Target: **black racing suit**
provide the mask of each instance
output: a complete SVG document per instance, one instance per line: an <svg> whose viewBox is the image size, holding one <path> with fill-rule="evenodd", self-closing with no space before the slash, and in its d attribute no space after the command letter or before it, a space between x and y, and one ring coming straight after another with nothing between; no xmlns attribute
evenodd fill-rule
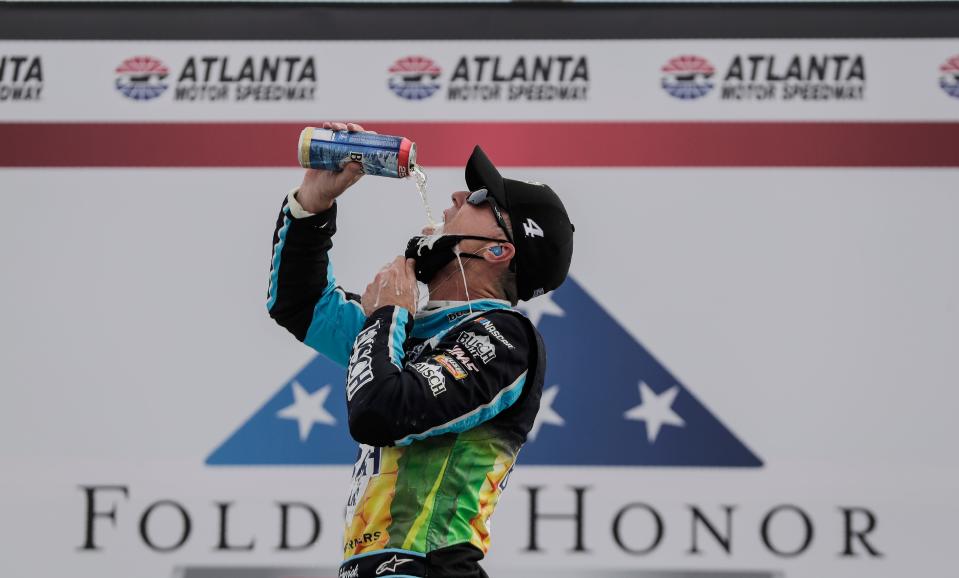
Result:
<svg viewBox="0 0 959 578"><path fill-rule="evenodd" d="M489 548L490 517L538 411L545 367L545 350L536 328L505 301L488 299L435 303L414 315L402 307L383 306L366 318L357 296L336 286L328 256L335 230L336 207L316 215L306 216L291 195L284 203L276 226L268 305L270 315L297 338L349 369L345 390L351 435L361 444L346 511L341 578L377 578L385 576L485 577L478 563Z"/></svg>

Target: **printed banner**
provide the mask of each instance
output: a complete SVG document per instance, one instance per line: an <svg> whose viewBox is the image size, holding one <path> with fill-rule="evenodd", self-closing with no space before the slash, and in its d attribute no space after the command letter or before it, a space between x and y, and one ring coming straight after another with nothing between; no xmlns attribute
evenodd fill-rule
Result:
<svg viewBox="0 0 959 578"><path fill-rule="evenodd" d="M478 42L412 41L348 42L0 42L0 120L13 122L44 121L225 121L360 118L373 121L517 120L698 121L708 120L953 121L959 120L959 44L952 40L835 40L785 41L769 40L687 41L500 41Z"/></svg>
<svg viewBox="0 0 959 578"><path fill-rule="evenodd" d="M6 306L0 327L4 474L0 478L0 575L178 578L348 578L337 570L345 550L375 538L343 532L353 470L377 471L377 459L353 443L347 425L345 371L270 321L266 309L273 231L281 201L302 180L295 147L301 127L328 119L357 120L384 133L411 137L429 177L429 201L437 215L464 186L463 162L479 143L507 177L548 183L562 196L577 230L571 277L557 291L519 305L547 343L548 366L539 413L492 520L488 573L497 578L588 576L603 578L892 578L949 573L958 484L955 354L959 349L959 195L959 43L954 40L769 41L397 42L0 42L0 243ZM424 210L412 180L366 176L341 198L332 261L340 285L359 292L424 224ZM462 346L481 359L496 355L496 344L465 336Z"/></svg>

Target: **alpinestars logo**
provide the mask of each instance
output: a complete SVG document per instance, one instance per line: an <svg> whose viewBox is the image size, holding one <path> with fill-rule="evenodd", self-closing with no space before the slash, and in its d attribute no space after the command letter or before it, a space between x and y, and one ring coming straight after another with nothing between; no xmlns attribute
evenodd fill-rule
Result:
<svg viewBox="0 0 959 578"><path fill-rule="evenodd" d="M115 86L118 91L128 98L139 101L151 100L161 95L169 86L166 80L170 72L168 67L161 61L149 56L136 56L125 60L115 69L116 77Z"/></svg>
<svg viewBox="0 0 959 578"><path fill-rule="evenodd" d="M379 565L376 571L376 575L380 575L386 572L396 573L398 567L414 560L411 558L407 558L399 559L397 555L394 555L391 559Z"/></svg>
<svg viewBox="0 0 959 578"><path fill-rule="evenodd" d="M959 54L947 60L944 64L940 66L940 86L945 93L950 96L955 98L959 98Z"/></svg>
<svg viewBox="0 0 959 578"><path fill-rule="evenodd" d="M715 417L694 394L571 278L556 291L527 303L522 309L542 334L547 347L549 364L540 409L521 458L523 464L578 466L643 466L760 467L763 462ZM206 458L209 465L351 465L356 461L357 445L348 435L346 407L341 392L345 382L345 370L318 354ZM329 385L335 391L331 396L313 395ZM307 395L294 396L297 383ZM602 384L602 395L597 394L597 385ZM296 410L289 409L291 405L303 405ZM289 416L299 416L297 424Z"/></svg>
<svg viewBox="0 0 959 578"><path fill-rule="evenodd" d="M713 76L716 70L707 59L698 56L684 55L670 59L662 68L663 75L662 86L667 93L676 98L684 100L698 99L711 91L714 87Z"/></svg>
<svg viewBox="0 0 959 578"><path fill-rule="evenodd" d="M442 71L440 67L431 59L423 56L409 56L398 60L388 69L389 75L388 86L396 95L408 100L421 100L431 97L440 87L438 80Z"/></svg>

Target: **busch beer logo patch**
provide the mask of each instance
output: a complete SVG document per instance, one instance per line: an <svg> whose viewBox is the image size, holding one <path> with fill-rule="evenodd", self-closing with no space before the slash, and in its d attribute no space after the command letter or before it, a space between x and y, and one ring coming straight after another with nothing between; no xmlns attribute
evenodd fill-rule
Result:
<svg viewBox="0 0 959 578"><path fill-rule="evenodd" d="M445 382L445 377L440 367L424 362L419 362L410 366L425 377L434 397L438 396L446 391Z"/></svg>
<svg viewBox="0 0 959 578"><path fill-rule="evenodd" d="M465 331L459 335L457 342L465 347L474 358L478 358L486 365L496 357L495 347L491 342L488 336L482 335L477 335L475 332Z"/></svg>
<svg viewBox="0 0 959 578"><path fill-rule="evenodd" d="M379 329L380 321L378 321L360 333L355 340L350 360L347 382L347 399L351 400L357 391L373 379L371 352L374 339Z"/></svg>

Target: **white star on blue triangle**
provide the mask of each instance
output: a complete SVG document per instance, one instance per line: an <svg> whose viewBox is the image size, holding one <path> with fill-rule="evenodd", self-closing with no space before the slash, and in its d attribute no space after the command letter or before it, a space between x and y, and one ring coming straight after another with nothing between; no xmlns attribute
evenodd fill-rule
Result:
<svg viewBox="0 0 959 578"><path fill-rule="evenodd" d="M554 302L552 293L548 293L543 295L518 304L516 308L529 318L533 325L538 327L540 322L544 316L554 316L561 317L565 316L565 311L558 305Z"/></svg>
<svg viewBox="0 0 959 578"><path fill-rule="evenodd" d="M683 419L672 410L672 405L679 391L679 387L675 386L658 395L645 383L640 382L639 389L642 403L624 413L626 419L641 421L645 422L648 442L654 444L663 425L668 425L682 427L686 424Z"/></svg>
<svg viewBox="0 0 959 578"><path fill-rule="evenodd" d="M571 277L558 290L524 304L522 308L541 333L547 348L548 365L540 412L532 435L520 454L519 463L559 466L636 466L761 467L763 462L717 419L700 401ZM216 449L207 458L208 465L307 464L353 464L358 446L348 435L344 390L345 370L318 354ZM279 419L277 414L295 403L295 381L312 397L325 385L332 386L322 405L337 424L318 427L311 421L306 439L300 439L303 426L291 427L288 419Z"/></svg>
<svg viewBox="0 0 959 578"><path fill-rule="evenodd" d="M543 425L547 424L555 426L561 426L565 425L565 421L552 407L555 400L559 392L559 386L555 385L543 390L539 408L531 430L528 435L528 441L535 441Z"/></svg>
<svg viewBox="0 0 959 578"><path fill-rule="evenodd" d="M282 409L276 414L278 418L296 420L301 441L306 441L314 424L335 425L337 420L323 407L330 392L331 386L327 385L321 388L312 394L308 393L299 382L294 381L292 385L294 397L294 403Z"/></svg>

